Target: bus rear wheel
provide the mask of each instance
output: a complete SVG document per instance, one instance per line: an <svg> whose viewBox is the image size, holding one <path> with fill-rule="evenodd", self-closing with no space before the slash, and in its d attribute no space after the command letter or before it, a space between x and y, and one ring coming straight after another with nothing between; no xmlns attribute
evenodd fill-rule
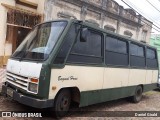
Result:
<svg viewBox="0 0 160 120"><path fill-rule="evenodd" d="M137 86L136 91L135 89L135 94L136 95L132 96L132 102L136 103L141 102L139 101L143 98L142 97L143 90L141 86Z"/></svg>
<svg viewBox="0 0 160 120"><path fill-rule="evenodd" d="M55 101L54 102L54 112L56 117L62 117L66 115L69 110L71 101L71 94L69 90L70 89L62 89L58 94L56 97Z"/></svg>

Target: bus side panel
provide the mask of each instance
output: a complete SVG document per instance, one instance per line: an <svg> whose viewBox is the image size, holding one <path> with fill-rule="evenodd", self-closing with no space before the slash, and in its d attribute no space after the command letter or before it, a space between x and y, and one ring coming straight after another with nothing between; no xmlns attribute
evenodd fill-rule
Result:
<svg viewBox="0 0 160 120"><path fill-rule="evenodd" d="M128 86L134 86L142 84L145 84L146 78L146 70L140 69L130 69L129 80L129 82Z"/></svg>
<svg viewBox="0 0 160 120"><path fill-rule="evenodd" d="M148 84L144 85L143 92L146 92L157 88L157 83L151 83L153 84Z"/></svg>
<svg viewBox="0 0 160 120"><path fill-rule="evenodd" d="M77 87L81 93L80 103L81 105L79 106L87 106L90 102L90 104L99 103L101 98L100 90L102 89L103 80L104 68L102 67L97 67L79 66L73 66L66 65L64 68L60 69L52 69L51 72L50 86L49 99L54 99L58 91L63 88L72 87ZM52 90L53 85L54 86L57 88L54 90Z"/></svg>
<svg viewBox="0 0 160 120"><path fill-rule="evenodd" d="M103 89L113 88L125 86L128 86L129 69L119 68L105 68L104 78Z"/></svg>
<svg viewBox="0 0 160 120"><path fill-rule="evenodd" d="M145 84L151 84L152 82L152 72L154 71L150 70L146 70L146 79Z"/></svg>
<svg viewBox="0 0 160 120"><path fill-rule="evenodd" d="M136 86L142 84L143 86L143 92L146 92L157 88L157 84L158 80L157 82L158 76L158 70L150 70L134 69L130 69L129 84L127 85L132 86Z"/></svg>
<svg viewBox="0 0 160 120"><path fill-rule="evenodd" d="M148 84L144 85L144 88L143 92L146 92L157 88L158 86L158 70L146 70L149 71L153 71L151 72L152 74L152 79L149 81L152 81ZM147 76L146 75L146 77L147 77Z"/></svg>
<svg viewBox="0 0 160 120"><path fill-rule="evenodd" d="M134 88L133 89L135 88L133 87L129 89L128 84L129 73L129 69L121 68L105 68L104 79L104 81L102 93L103 94L102 98L102 102L112 100L117 99L128 96L128 95L133 94L130 92L134 91L130 89Z"/></svg>
<svg viewBox="0 0 160 120"><path fill-rule="evenodd" d="M152 83L158 83L158 70L153 70Z"/></svg>
<svg viewBox="0 0 160 120"><path fill-rule="evenodd" d="M115 88L103 89L101 93L102 95L102 101L100 102L104 102L118 99L127 97L135 95L134 94L134 92L136 88L136 86L127 86L123 87L119 87Z"/></svg>

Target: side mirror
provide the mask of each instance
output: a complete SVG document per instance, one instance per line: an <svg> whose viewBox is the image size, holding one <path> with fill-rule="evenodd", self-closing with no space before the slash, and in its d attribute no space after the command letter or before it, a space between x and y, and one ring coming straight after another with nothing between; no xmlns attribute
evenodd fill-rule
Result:
<svg viewBox="0 0 160 120"><path fill-rule="evenodd" d="M80 42L86 42L88 38L89 33L88 28L82 28L80 32Z"/></svg>

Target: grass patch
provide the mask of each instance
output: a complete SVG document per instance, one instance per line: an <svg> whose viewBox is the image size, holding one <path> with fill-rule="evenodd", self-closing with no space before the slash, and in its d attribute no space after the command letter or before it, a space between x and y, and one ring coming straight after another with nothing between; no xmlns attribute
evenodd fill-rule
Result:
<svg viewBox="0 0 160 120"><path fill-rule="evenodd" d="M145 92L144 95L151 95L155 94L160 93L160 92L152 91L148 91L150 92Z"/></svg>

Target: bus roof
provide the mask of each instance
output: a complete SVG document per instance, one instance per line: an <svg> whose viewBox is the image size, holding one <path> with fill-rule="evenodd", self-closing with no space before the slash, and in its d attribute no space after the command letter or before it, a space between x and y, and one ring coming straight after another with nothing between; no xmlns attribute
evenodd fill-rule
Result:
<svg viewBox="0 0 160 120"><path fill-rule="evenodd" d="M124 36L110 31L103 29L99 27L98 27L92 23L87 22L79 20L73 19L58 19L56 20L52 20L48 21L38 24L38 25L49 22L62 21L66 21L70 23L75 22L73 23L78 23L82 25L84 25L97 30L106 34L121 38L129 41L134 42L138 44L150 47L154 49L158 49L156 48L155 47L145 43L138 41L135 39L134 39L127 37Z"/></svg>

